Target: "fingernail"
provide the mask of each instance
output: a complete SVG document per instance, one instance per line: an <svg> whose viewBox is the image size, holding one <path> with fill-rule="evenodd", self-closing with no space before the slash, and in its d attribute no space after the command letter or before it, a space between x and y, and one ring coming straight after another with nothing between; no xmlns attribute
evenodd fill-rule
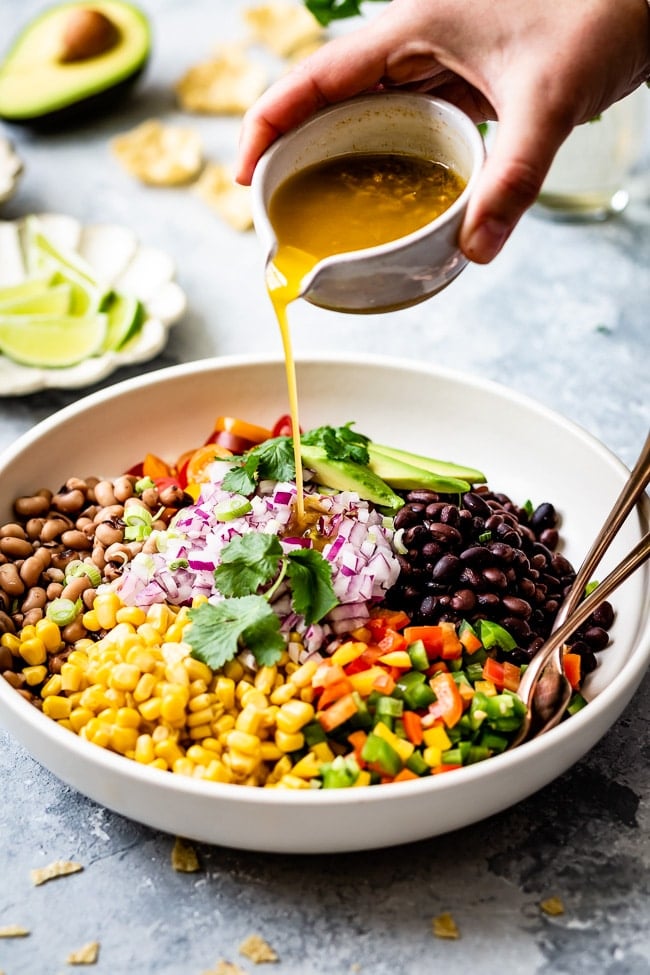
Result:
<svg viewBox="0 0 650 975"><path fill-rule="evenodd" d="M476 227L468 240L464 250L468 257L472 260L479 263L486 263L493 259L499 252L508 238L511 228L500 220L490 217Z"/></svg>

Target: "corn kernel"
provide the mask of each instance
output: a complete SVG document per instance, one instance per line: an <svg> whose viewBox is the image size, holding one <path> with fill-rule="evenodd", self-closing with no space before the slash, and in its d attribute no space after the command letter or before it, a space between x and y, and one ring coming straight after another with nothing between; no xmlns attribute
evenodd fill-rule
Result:
<svg viewBox="0 0 650 975"><path fill-rule="evenodd" d="M300 730L306 724L314 718L315 711L311 704L298 700L290 700L281 706L276 716L276 725L279 730L288 734L292 734Z"/></svg>
<svg viewBox="0 0 650 975"><path fill-rule="evenodd" d="M254 685L257 690L268 696L273 689L277 675L277 666L261 666L254 679Z"/></svg>
<svg viewBox="0 0 650 975"><path fill-rule="evenodd" d="M258 736L234 729L228 733L226 741L228 748L250 755L258 755L260 750L260 740Z"/></svg>
<svg viewBox="0 0 650 975"><path fill-rule="evenodd" d="M195 768L194 763L189 759L185 757L180 757L175 760L172 765L172 770L175 774L187 776L192 776Z"/></svg>
<svg viewBox="0 0 650 975"><path fill-rule="evenodd" d="M164 721L174 725L184 721L185 715L185 708L188 700L179 692L183 689L178 690L165 693L162 698L161 712L161 716Z"/></svg>
<svg viewBox="0 0 650 975"><path fill-rule="evenodd" d="M317 660L310 660L301 665L292 675L291 673L290 682L300 689L310 684L319 664Z"/></svg>
<svg viewBox="0 0 650 975"><path fill-rule="evenodd" d="M188 656L183 661L186 670L191 682L202 680L206 686L211 682L213 675L212 671L207 665L200 661Z"/></svg>
<svg viewBox="0 0 650 975"><path fill-rule="evenodd" d="M33 666L46 663L47 657L47 653L45 645L39 637L35 636L26 640L21 639L20 648L20 655L26 663Z"/></svg>
<svg viewBox="0 0 650 975"><path fill-rule="evenodd" d="M146 721L153 722L160 718L162 710L162 700L159 698L152 697L138 705L138 709L143 717Z"/></svg>
<svg viewBox="0 0 650 975"><path fill-rule="evenodd" d="M132 645L125 656L126 663L131 664L136 667L144 674L150 674L154 672L157 663L157 659L155 655L150 649L146 648L139 643Z"/></svg>
<svg viewBox="0 0 650 975"><path fill-rule="evenodd" d="M266 762L275 762L281 758L284 755L274 742L270 741L261 741L260 750L261 759Z"/></svg>
<svg viewBox="0 0 650 975"><path fill-rule="evenodd" d="M209 707L199 711L191 713L186 717L186 722L187 727L192 728L205 724L209 725L214 716L211 708Z"/></svg>
<svg viewBox="0 0 650 975"><path fill-rule="evenodd" d="M80 731L94 716L93 712L87 708L81 707L74 707L71 711L69 720L70 720L73 730L79 735Z"/></svg>
<svg viewBox="0 0 650 975"><path fill-rule="evenodd" d="M251 735L258 735L264 716L264 712L251 705L247 705L236 718L235 725L236 729Z"/></svg>
<svg viewBox="0 0 650 975"><path fill-rule="evenodd" d="M213 759L215 754L220 755L222 751L222 746L220 742L216 738L209 736L204 739L201 744L203 748L209 750L213 753Z"/></svg>
<svg viewBox="0 0 650 975"><path fill-rule="evenodd" d="M277 788L296 789L307 789L311 788L308 781L295 775L289 774L284 774L277 784Z"/></svg>
<svg viewBox="0 0 650 975"><path fill-rule="evenodd" d="M81 736L92 742L94 744L104 748L108 748L110 744L111 734L110 728L94 719L83 727L80 732Z"/></svg>
<svg viewBox="0 0 650 975"><path fill-rule="evenodd" d="M223 760L230 768L235 775L240 776L248 776L254 773L259 764L260 759L259 754L255 755L232 750L228 754L224 756Z"/></svg>
<svg viewBox="0 0 650 975"><path fill-rule="evenodd" d="M174 615L169 607L164 603L154 603L148 609L146 613L146 623L158 630L159 634L164 634L172 623L174 619Z"/></svg>
<svg viewBox="0 0 650 975"><path fill-rule="evenodd" d="M161 635L160 631L149 623L145 622L138 626L136 631L139 641L147 647L156 647L160 645Z"/></svg>
<svg viewBox="0 0 650 975"><path fill-rule="evenodd" d="M240 662L236 660L231 660L226 663L223 669L225 677L236 682L242 680L244 673L244 668Z"/></svg>
<svg viewBox="0 0 650 975"><path fill-rule="evenodd" d="M169 767L168 763L162 758L156 758L147 764L151 767L153 767L163 771L168 771Z"/></svg>
<svg viewBox="0 0 650 975"><path fill-rule="evenodd" d="M143 764L151 764L155 759L154 743L150 734L140 734L137 739L134 751L134 760Z"/></svg>
<svg viewBox="0 0 650 975"><path fill-rule="evenodd" d="M14 656L18 655L20 647L20 638L14 634L4 632L0 638L0 646L9 649Z"/></svg>
<svg viewBox="0 0 650 975"><path fill-rule="evenodd" d="M215 734L219 737L225 733L226 734L234 728L235 722L235 717L231 714L225 714L211 724Z"/></svg>
<svg viewBox="0 0 650 975"><path fill-rule="evenodd" d="M321 762L332 762L336 756L327 742L318 742L310 747L310 752L314 754Z"/></svg>
<svg viewBox="0 0 650 975"><path fill-rule="evenodd" d="M235 699L235 680L227 677L218 677L215 686L214 691L219 701L223 704L225 708L229 710L234 707Z"/></svg>
<svg viewBox="0 0 650 975"><path fill-rule="evenodd" d="M59 627L54 621L44 617L36 622L35 627L35 634L44 644L48 652L53 653L57 651L61 646L62 642L61 632Z"/></svg>
<svg viewBox="0 0 650 975"><path fill-rule="evenodd" d="M200 765L207 767L211 762L215 760L215 753L199 744L194 744L189 746L186 753L187 758L191 759L196 765Z"/></svg>
<svg viewBox="0 0 650 975"><path fill-rule="evenodd" d="M168 764L172 769L176 760L184 757L184 753L175 741L168 738L155 744L154 748L155 754L157 758L164 758Z"/></svg>
<svg viewBox="0 0 650 975"><path fill-rule="evenodd" d="M43 713L56 720L65 719L69 718L71 711L71 706L68 699L57 695L53 695L46 698L43 702Z"/></svg>
<svg viewBox="0 0 650 975"><path fill-rule="evenodd" d="M139 712L133 708L127 707L122 707L117 710L116 722L120 727L129 728L138 728L140 725L141 717Z"/></svg>
<svg viewBox="0 0 650 975"><path fill-rule="evenodd" d="M194 713L212 707L216 700L216 696L207 692L199 693L192 695L193 684L190 687L190 700L188 704L188 709Z"/></svg>
<svg viewBox="0 0 650 975"><path fill-rule="evenodd" d="M54 674L50 678L42 688L40 693L42 698L44 699L49 696L54 695L58 695L62 689L62 683L61 676Z"/></svg>
<svg viewBox="0 0 650 975"><path fill-rule="evenodd" d="M75 649L70 653L67 659L67 663L78 667L83 671L85 670L88 664L88 653L80 649L77 649L75 644ZM95 644L91 645L95 647Z"/></svg>
<svg viewBox="0 0 650 975"><path fill-rule="evenodd" d="M93 604L93 610L102 629L111 630L115 627L117 622L116 615L122 604L116 593L109 591L109 592L97 594Z"/></svg>
<svg viewBox="0 0 650 975"><path fill-rule="evenodd" d="M229 769L222 762L215 759L207 766L203 776L204 779L224 783L228 783L232 782L232 775Z"/></svg>
<svg viewBox="0 0 650 975"><path fill-rule="evenodd" d="M274 740L277 746L280 750L286 753L292 752L301 749L304 745L304 736L301 732L291 733L287 733L278 729L275 734Z"/></svg>
<svg viewBox="0 0 650 975"><path fill-rule="evenodd" d="M314 701L316 693L313 687L303 687L300 691L300 699L308 703L312 703Z"/></svg>
<svg viewBox="0 0 650 975"><path fill-rule="evenodd" d="M298 686L293 683L293 681L288 681L277 688L270 694L270 701L276 705L283 705L298 693Z"/></svg>
<svg viewBox="0 0 650 975"><path fill-rule="evenodd" d="M48 670L46 666L42 665L24 667L22 672L27 684L32 687L33 687L43 682L46 678L48 674Z"/></svg>
<svg viewBox="0 0 650 975"><path fill-rule="evenodd" d="M62 689L71 692L78 691L81 687L84 676L83 671L77 666L66 661L61 667Z"/></svg>
<svg viewBox="0 0 650 975"><path fill-rule="evenodd" d="M82 622L85 629L90 632L97 632L102 629L102 627L99 621L96 611L93 609L84 613L82 617Z"/></svg>
<svg viewBox="0 0 650 975"><path fill-rule="evenodd" d="M122 606L116 611L115 616L117 623L125 622L130 624L136 628L144 622L146 618L146 613L141 607L133 606Z"/></svg>
<svg viewBox="0 0 650 975"><path fill-rule="evenodd" d="M136 686L133 690L133 695L134 701L141 703L149 699L153 693L157 683L156 678L150 673L143 673L138 681Z"/></svg>
<svg viewBox="0 0 650 975"><path fill-rule="evenodd" d="M114 726L111 735L111 744L114 750L122 754L130 750L134 750L136 746L138 738L138 733L135 728L127 727Z"/></svg>
<svg viewBox="0 0 650 975"><path fill-rule="evenodd" d="M105 705L105 692L103 687L98 684L92 684L83 691L80 701L81 706L87 708L96 713Z"/></svg>
<svg viewBox="0 0 650 975"><path fill-rule="evenodd" d="M210 736L212 732L212 728L210 724L204 724L191 728L189 731L190 740L197 741Z"/></svg>
<svg viewBox="0 0 650 975"><path fill-rule="evenodd" d="M254 685L247 680L243 678L236 682L235 691L235 697L237 701L241 702L244 695L248 692L254 692L255 690Z"/></svg>

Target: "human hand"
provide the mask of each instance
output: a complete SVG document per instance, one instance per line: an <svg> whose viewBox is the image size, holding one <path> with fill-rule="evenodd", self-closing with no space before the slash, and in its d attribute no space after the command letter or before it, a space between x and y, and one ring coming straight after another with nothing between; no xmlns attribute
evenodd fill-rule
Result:
<svg viewBox="0 0 650 975"><path fill-rule="evenodd" d="M494 143L468 208L460 234L460 246L470 260L486 264L498 253L526 209L535 201L557 150L575 125L589 120L638 87L650 73L650 6L641 0L499 0L393 0L380 15L349 34L330 42L273 85L246 114L241 130L238 181L248 185L259 156L277 138L325 106L379 86L387 88L400 87L431 92L458 105L476 122L494 118L499 122Z"/></svg>

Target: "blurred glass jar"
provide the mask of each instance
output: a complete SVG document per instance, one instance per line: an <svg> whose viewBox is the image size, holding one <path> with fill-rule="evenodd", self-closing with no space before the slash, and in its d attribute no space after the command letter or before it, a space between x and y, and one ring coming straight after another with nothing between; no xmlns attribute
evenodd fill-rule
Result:
<svg viewBox="0 0 650 975"><path fill-rule="evenodd" d="M603 220L624 210L630 200L630 181L637 176L644 159L650 112L650 93L645 85L613 105L596 119L576 127L559 150L550 169L535 206L537 212L555 219L574 220Z"/></svg>

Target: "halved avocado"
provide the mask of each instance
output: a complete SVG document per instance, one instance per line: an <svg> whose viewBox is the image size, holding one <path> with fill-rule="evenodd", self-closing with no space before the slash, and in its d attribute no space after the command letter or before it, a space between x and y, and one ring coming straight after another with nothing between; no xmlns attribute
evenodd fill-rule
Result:
<svg viewBox="0 0 650 975"><path fill-rule="evenodd" d="M50 8L33 20L21 33L0 65L0 117L6 121L44 127L63 124L98 114L113 106L143 71L151 52L151 34L148 19L142 11L124 0L74 0Z"/></svg>

